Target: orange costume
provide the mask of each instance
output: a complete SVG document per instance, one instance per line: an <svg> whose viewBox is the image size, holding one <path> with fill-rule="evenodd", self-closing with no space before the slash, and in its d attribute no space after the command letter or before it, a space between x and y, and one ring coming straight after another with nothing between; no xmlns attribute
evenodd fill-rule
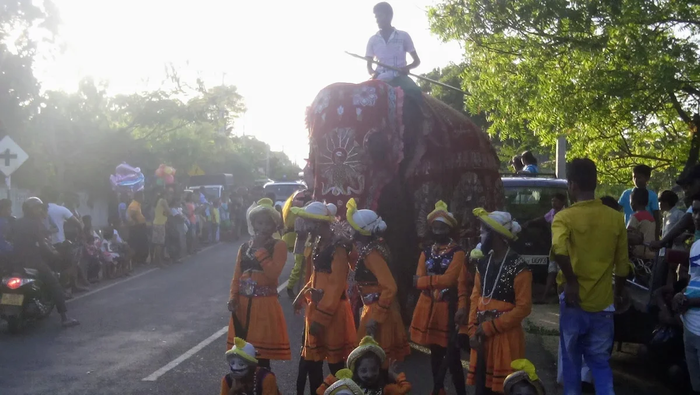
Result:
<svg viewBox="0 0 700 395"><path fill-rule="evenodd" d="M450 288L456 288L460 276L465 263L465 252L461 247L451 241L448 245L434 244L422 252L417 266L417 288L422 291L415 308L410 328L411 341L424 346L433 345L438 345L442 347L447 347L449 338L449 297L456 297L450 294Z"/></svg>
<svg viewBox="0 0 700 395"><path fill-rule="evenodd" d="M355 272L355 279L358 285L364 306L358 331L358 341L366 336L366 323L371 319L378 323L378 330L374 337L386 354L388 360L403 361L406 356L410 354L410 348L400 313L398 301L396 297L397 287L385 257L388 256L388 251L381 241L373 241L356 251L358 257Z"/></svg>
<svg viewBox="0 0 700 395"><path fill-rule="evenodd" d="M472 338L480 324L485 336L484 352L486 359L486 387L495 392L503 393L506 376L514 372L511 362L525 357L525 342L522 321L530 314L532 305L532 274L526 262L509 249L503 258L495 259L491 253L476 263L477 270L472 293L468 327L460 330L461 334L466 332ZM511 219L510 214L502 212L487 213L479 208L474 213L488 226L493 228L497 232L512 240L520 229L519 225ZM477 362L477 351L472 349L468 371L467 384L474 385ZM509 228L502 228L505 223Z"/></svg>
<svg viewBox="0 0 700 395"><path fill-rule="evenodd" d="M386 230L387 225L377 213L371 210L365 209L358 210L355 200L351 198L347 203L347 221L356 233L356 243L351 254L354 265L354 281L359 291L359 297L364 305L361 316L358 332L358 342L366 336L367 324L371 319L377 323L377 330L374 335L376 341L386 354L384 359L402 361L410 352L410 348L400 313L399 303L396 297L397 285L387 263L390 254L386 244L377 236Z"/></svg>
<svg viewBox="0 0 700 395"><path fill-rule="evenodd" d="M319 251L316 245L309 259L313 262L313 272L308 283L302 291L307 297L305 340L301 356L308 361L320 361L327 360L329 364L341 363L355 347L356 339L356 333L351 308L346 296L347 280L349 270L347 249L343 246L330 245ZM315 322L324 327L318 336L314 336L309 333L311 326ZM319 295L320 299L315 300L315 295Z"/></svg>
<svg viewBox="0 0 700 395"><path fill-rule="evenodd" d="M287 256L287 247L283 241L272 239L267 247L252 251L249 243L244 243L239 251L235 270L230 289L230 300L234 300L236 321L231 317L229 324L226 348L231 349L235 336L244 337L246 341L254 345L258 352L258 359L291 360L291 353L285 318L278 297L277 289L279 276L286 262ZM245 333L236 333L237 330Z"/></svg>

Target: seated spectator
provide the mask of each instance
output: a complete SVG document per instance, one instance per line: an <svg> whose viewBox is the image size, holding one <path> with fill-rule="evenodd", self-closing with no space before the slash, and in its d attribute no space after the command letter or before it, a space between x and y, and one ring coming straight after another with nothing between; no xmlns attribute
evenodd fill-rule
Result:
<svg viewBox="0 0 700 395"><path fill-rule="evenodd" d="M678 195L674 192L670 190L664 190L659 197L659 202L660 210L663 214L662 237L666 236L671 229L680 221L685 214L685 212L677 207L679 199ZM683 237L679 237L673 240L673 250L681 250L685 249ZM661 249L661 255L665 255L665 251Z"/></svg>
<svg viewBox="0 0 700 395"><path fill-rule="evenodd" d="M538 162L534 155L531 151L526 151L521 154L521 159L523 166L522 173L528 174L533 176L537 175L539 171L538 168Z"/></svg>
<svg viewBox="0 0 700 395"><path fill-rule="evenodd" d="M632 254L634 257L646 260L653 260L656 256L655 252L645 244L655 240L656 224L653 215L646 209L649 199L649 194L648 190L640 188L635 188L632 192L630 200L632 208L634 212L629 221L627 228L630 233L636 233L641 235L641 243L634 243L637 244L633 249Z"/></svg>

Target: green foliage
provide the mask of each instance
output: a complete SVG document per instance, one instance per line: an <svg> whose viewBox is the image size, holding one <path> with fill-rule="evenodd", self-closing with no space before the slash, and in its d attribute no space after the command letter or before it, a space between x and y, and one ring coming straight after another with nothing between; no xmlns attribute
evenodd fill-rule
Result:
<svg viewBox="0 0 700 395"><path fill-rule="evenodd" d="M506 139L520 139L530 130L542 145L554 146L557 136L566 135L570 145L569 156L587 156L597 161L603 181L614 183L629 183L631 166L644 162L656 169L659 180L670 181L683 166L697 162L699 138L689 132L697 130L700 119L692 116L699 103L700 66L697 43L700 24L700 6L688 2L623 0L610 2L597 0L585 2L516 0L444 0L430 11L431 28L445 40L458 40L464 45L466 62L462 66L463 88L472 94L466 100L469 111L486 111L491 124L490 131Z"/></svg>
<svg viewBox="0 0 700 395"><path fill-rule="evenodd" d="M509 164L513 156L518 155L527 150L532 150L541 158L554 158L554 146L541 146L537 137L529 130L523 130L516 134L504 135L493 129L483 108L479 107L472 111L468 110L465 103L465 95L458 92L423 80L418 80L419 85L424 92L440 100L469 117L482 130L492 132L492 143L496 148L500 160L502 173L512 171ZM437 68L424 75L429 78L455 87L461 87L463 83L464 65L449 64L441 69ZM540 165L540 171L553 172L555 166L548 159Z"/></svg>
<svg viewBox="0 0 700 395"><path fill-rule="evenodd" d="M43 37L49 44L56 31L56 14L51 3L46 0L40 7L30 0L9 0L0 3L0 135L9 134L31 157L13 176L13 184L35 189L50 183L69 188L87 189L95 192L108 190L108 176L121 161L141 167L146 177L151 176L161 162L178 168L177 178L184 182L191 167L196 164L209 173L232 173L237 184L251 183L262 176L260 169L265 169L269 145L248 137L236 137L231 134L235 119L245 111L242 97L234 86L225 85L208 88L199 79L193 88L180 80L176 72L170 68L167 83L174 88L111 97L107 93L107 86L88 79L82 80L76 93L49 91L41 94L39 83L31 71L39 43L29 37ZM270 177L296 179L299 169L282 153L271 153Z"/></svg>

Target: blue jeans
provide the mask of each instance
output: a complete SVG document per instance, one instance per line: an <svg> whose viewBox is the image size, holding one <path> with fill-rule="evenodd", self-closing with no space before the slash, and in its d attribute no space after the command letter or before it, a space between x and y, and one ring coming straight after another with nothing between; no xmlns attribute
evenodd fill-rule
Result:
<svg viewBox="0 0 700 395"><path fill-rule="evenodd" d="M612 371L609 364L610 354L613 345L614 333L614 325L613 312L587 312L578 307L574 308L566 306L564 301L560 301L560 341L562 356L564 395L581 395L581 379L582 358L589 367L594 380L596 395L614 395Z"/></svg>

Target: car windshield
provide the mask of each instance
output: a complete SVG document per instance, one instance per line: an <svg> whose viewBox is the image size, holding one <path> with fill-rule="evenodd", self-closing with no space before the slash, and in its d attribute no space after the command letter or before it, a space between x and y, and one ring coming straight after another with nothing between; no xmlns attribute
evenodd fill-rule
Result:
<svg viewBox="0 0 700 395"><path fill-rule="evenodd" d="M521 223L543 216L552 209L551 201L553 196L558 193L568 196L566 188L516 186L518 187L505 187L506 209L516 219Z"/></svg>
<svg viewBox="0 0 700 395"><path fill-rule="evenodd" d="M281 201L286 200L295 192L304 188L304 184L271 184L264 187L266 193L274 193L277 201Z"/></svg>

